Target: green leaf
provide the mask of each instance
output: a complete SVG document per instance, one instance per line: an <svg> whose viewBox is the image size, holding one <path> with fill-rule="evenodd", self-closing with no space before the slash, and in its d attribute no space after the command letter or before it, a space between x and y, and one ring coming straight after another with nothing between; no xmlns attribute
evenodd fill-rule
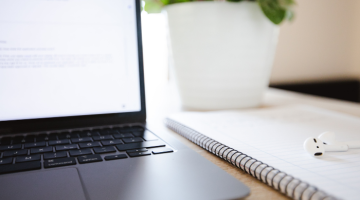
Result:
<svg viewBox="0 0 360 200"><path fill-rule="evenodd" d="M226 1L233 2L239 2L244 0L228 0Z"/></svg>
<svg viewBox="0 0 360 200"><path fill-rule="evenodd" d="M295 0L256 0L261 8L266 17L275 24L279 24L285 19L287 19L291 21L294 17L294 14L292 10L292 6L295 5ZM162 8L166 5L178 3L198 1L213 1L211 0L143 0L145 3L144 10L149 13L157 13L161 12ZM226 1L233 2L239 2L244 0L228 0Z"/></svg>
<svg viewBox="0 0 360 200"><path fill-rule="evenodd" d="M158 0L144 0L145 3L144 10L149 13L160 13L162 9L163 5L164 7L163 3Z"/></svg>
<svg viewBox="0 0 360 200"><path fill-rule="evenodd" d="M278 0L258 0L258 2L263 12L267 17L267 18L275 24L279 24L283 21L286 16L286 9L284 8L280 5Z"/></svg>
<svg viewBox="0 0 360 200"><path fill-rule="evenodd" d="M169 4L179 3L188 2L195 1L193 0L168 0L169 2Z"/></svg>
<svg viewBox="0 0 360 200"><path fill-rule="evenodd" d="M293 5L295 5L295 1L293 0L278 0L279 3L281 7L285 8L286 9Z"/></svg>
<svg viewBox="0 0 360 200"><path fill-rule="evenodd" d="M162 5L166 5L170 4L170 0L159 0L164 4Z"/></svg>

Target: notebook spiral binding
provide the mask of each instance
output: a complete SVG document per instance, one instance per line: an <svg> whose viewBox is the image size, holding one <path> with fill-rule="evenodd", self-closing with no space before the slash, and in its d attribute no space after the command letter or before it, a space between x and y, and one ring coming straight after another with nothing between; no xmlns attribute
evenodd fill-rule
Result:
<svg viewBox="0 0 360 200"><path fill-rule="evenodd" d="M285 195L296 200L337 200L337 198L329 195L308 184L266 164L250 156L231 148L196 131L173 120L166 118L165 121L165 125L169 128L174 131L203 148L237 167Z"/></svg>

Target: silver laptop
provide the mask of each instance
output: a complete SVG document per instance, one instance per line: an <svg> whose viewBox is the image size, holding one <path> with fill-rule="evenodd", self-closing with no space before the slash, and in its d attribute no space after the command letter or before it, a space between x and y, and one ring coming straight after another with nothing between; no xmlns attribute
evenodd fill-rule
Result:
<svg viewBox="0 0 360 200"><path fill-rule="evenodd" d="M132 199L235 199L245 197L249 192L247 187L205 159L165 133L152 132L146 128L145 96L144 87L140 16L140 1L130 0L0 0L0 199L53 199L74 199L78 200L89 199Z"/></svg>

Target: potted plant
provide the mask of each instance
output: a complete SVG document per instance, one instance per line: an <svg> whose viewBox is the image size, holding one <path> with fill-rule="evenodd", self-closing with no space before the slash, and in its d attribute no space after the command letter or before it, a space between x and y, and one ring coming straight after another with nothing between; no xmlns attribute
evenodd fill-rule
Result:
<svg viewBox="0 0 360 200"><path fill-rule="evenodd" d="M294 4L294 0L268 0L246 1L235 0L221 1L168 0L145 0L144 9L149 12L158 12L162 10L167 15L170 47L170 58L183 106L190 109L203 110L233 109L258 106L261 102L263 91L267 89L276 47L279 29L278 24L287 19L292 19L293 15L291 8Z"/></svg>

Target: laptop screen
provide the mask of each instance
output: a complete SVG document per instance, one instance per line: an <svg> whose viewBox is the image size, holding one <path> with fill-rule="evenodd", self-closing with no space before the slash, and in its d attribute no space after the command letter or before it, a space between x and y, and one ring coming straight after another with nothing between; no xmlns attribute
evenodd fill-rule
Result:
<svg viewBox="0 0 360 200"><path fill-rule="evenodd" d="M0 121L88 115L133 112L141 111L141 106L136 19L136 8L134 0L0 0Z"/></svg>

